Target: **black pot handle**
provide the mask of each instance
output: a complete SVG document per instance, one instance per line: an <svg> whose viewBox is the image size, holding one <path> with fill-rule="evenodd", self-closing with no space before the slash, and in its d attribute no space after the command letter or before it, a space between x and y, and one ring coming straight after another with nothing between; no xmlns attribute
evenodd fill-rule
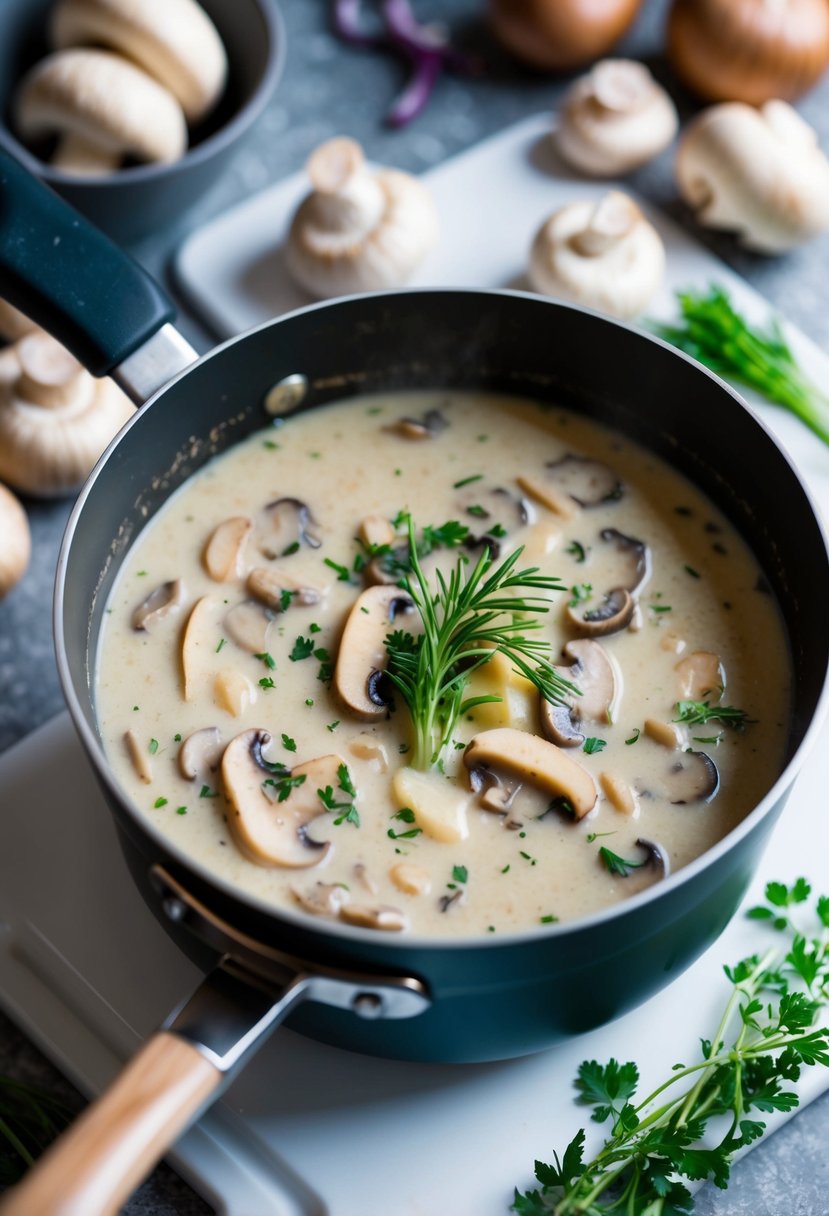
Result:
<svg viewBox="0 0 829 1216"><path fill-rule="evenodd" d="M107 375L174 318L175 308L156 282L131 258L4 151L0 150L0 295L56 337L95 376Z"/></svg>

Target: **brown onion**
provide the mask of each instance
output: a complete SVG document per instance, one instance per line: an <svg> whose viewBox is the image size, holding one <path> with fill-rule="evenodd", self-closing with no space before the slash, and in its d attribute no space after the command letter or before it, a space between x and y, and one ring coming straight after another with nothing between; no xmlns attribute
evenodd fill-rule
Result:
<svg viewBox="0 0 829 1216"><path fill-rule="evenodd" d="M489 9L490 23L496 36L506 49L529 64L542 69L565 70L588 63L602 56L619 39L635 18L642 0L490 0Z"/></svg>
<svg viewBox="0 0 829 1216"><path fill-rule="evenodd" d="M702 97L715 101L740 101L757 106L772 98L793 100L813 86L829 62L829 5L826 0L674 0L668 22L668 53L671 64L683 81Z"/></svg>

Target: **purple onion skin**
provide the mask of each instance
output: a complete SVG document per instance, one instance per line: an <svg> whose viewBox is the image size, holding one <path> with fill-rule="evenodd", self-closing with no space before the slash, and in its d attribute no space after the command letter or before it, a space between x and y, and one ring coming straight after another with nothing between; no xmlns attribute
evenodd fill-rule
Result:
<svg viewBox="0 0 829 1216"><path fill-rule="evenodd" d="M409 61L411 72L407 84L386 115L386 123L395 128L401 128L413 120L425 107L442 72L448 70L471 74L481 71L477 61L458 53L449 45L447 36L417 23L408 0L383 0L381 8L385 32L377 35L365 32L360 25L361 0L333 0L333 24L336 34L346 43L373 49L391 48Z"/></svg>

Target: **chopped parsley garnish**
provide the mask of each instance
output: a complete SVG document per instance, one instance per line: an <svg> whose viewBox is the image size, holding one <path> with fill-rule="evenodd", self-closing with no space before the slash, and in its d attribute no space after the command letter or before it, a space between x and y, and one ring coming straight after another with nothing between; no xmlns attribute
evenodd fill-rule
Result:
<svg viewBox="0 0 829 1216"><path fill-rule="evenodd" d="M585 583L575 585L570 588L571 596L568 607L574 607L591 599L593 591L592 584Z"/></svg>
<svg viewBox="0 0 829 1216"><path fill-rule="evenodd" d="M207 784L203 784L200 790L199 797L202 798L214 798L218 797L218 793L210 788Z"/></svg>
<svg viewBox="0 0 829 1216"><path fill-rule="evenodd" d="M162 808L168 804L168 799L165 797L160 797L155 800L153 805L155 809Z"/></svg>
<svg viewBox="0 0 829 1216"><path fill-rule="evenodd" d="M185 815L187 812L187 806L180 806L176 808L176 814L181 815Z"/></svg>
<svg viewBox="0 0 829 1216"><path fill-rule="evenodd" d="M316 634L320 632L322 627L316 622L312 622L309 626L309 633Z"/></svg>
<svg viewBox="0 0 829 1216"><path fill-rule="evenodd" d="M583 751L587 754L594 754L602 751L607 745L606 740L595 737L589 737L584 740Z"/></svg>
<svg viewBox="0 0 829 1216"><path fill-rule="evenodd" d="M299 541L294 541L283 550L281 556L289 556L295 554L299 550L300 546Z"/></svg>
<svg viewBox="0 0 829 1216"><path fill-rule="evenodd" d="M465 884L468 880L468 871L467 867L460 865L454 865L452 871L452 877L455 882Z"/></svg>
<svg viewBox="0 0 829 1216"><path fill-rule="evenodd" d="M685 571L692 577L696 579L700 579L701 577L700 573L696 569L686 563L684 566Z"/></svg>
<svg viewBox="0 0 829 1216"><path fill-rule="evenodd" d="M266 676L259 679L258 684L264 690L271 690L276 687L273 678L269 676Z"/></svg>
<svg viewBox="0 0 829 1216"><path fill-rule="evenodd" d="M255 653L253 657L264 663L269 670L276 670L276 663L272 656L269 652L261 652L259 653Z"/></svg>
<svg viewBox="0 0 829 1216"><path fill-rule="evenodd" d="M540 917L540 923L545 924L558 923L559 919L557 916L550 914Z"/></svg>
<svg viewBox="0 0 829 1216"><path fill-rule="evenodd" d="M346 797L338 799L331 784L323 789L318 789L317 794L325 809L333 813L337 813L333 823L338 826L345 822L351 823L356 827L360 827L360 817L355 803L356 791L345 763L341 763L338 767L338 786L339 792Z"/></svg>
<svg viewBox="0 0 829 1216"><path fill-rule="evenodd" d="M297 637L289 656L290 661L298 661L306 659L312 655L314 651L314 643L312 638L303 638L301 635Z"/></svg>
<svg viewBox="0 0 829 1216"><path fill-rule="evenodd" d="M483 479L483 474L475 474L477 475L472 475L453 483L453 488L459 489Z"/></svg>
<svg viewBox="0 0 829 1216"><path fill-rule="evenodd" d="M481 504L472 504L466 508L467 514L477 518L489 518L489 513Z"/></svg>
<svg viewBox="0 0 829 1216"><path fill-rule="evenodd" d="M672 607L668 605L658 604L650 604L650 610L657 614L662 614L672 612Z"/></svg>
<svg viewBox="0 0 829 1216"><path fill-rule="evenodd" d="M641 735L641 728L635 727L630 737L625 740L625 745L629 746L635 744L639 739Z"/></svg>
<svg viewBox="0 0 829 1216"><path fill-rule="evenodd" d="M402 808L392 815L392 818L406 823L413 824L416 819L414 811L410 808Z"/></svg>
<svg viewBox="0 0 829 1216"><path fill-rule="evenodd" d="M573 540L567 547L566 552L575 558L578 563L585 563L587 555L587 549L579 541Z"/></svg>
<svg viewBox="0 0 829 1216"><path fill-rule="evenodd" d="M286 588L282 588L280 591L280 611L284 612L288 610L296 593Z"/></svg>
<svg viewBox="0 0 829 1216"><path fill-rule="evenodd" d="M297 745L294 739L287 734L283 732L281 736L283 745L286 750L293 753L297 752Z"/></svg>
<svg viewBox="0 0 829 1216"><path fill-rule="evenodd" d="M336 730L340 723L340 720L335 720L327 725L326 729L332 733Z"/></svg>
<svg viewBox="0 0 829 1216"><path fill-rule="evenodd" d="M297 788L305 782L307 774L292 775L290 769L279 763L267 762L263 758L261 762L271 775L262 782L262 788L279 803L284 802L288 799L293 789Z"/></svg>
<svg viewBox="0 0 829 1216"><path fill-rule="evenodd" d="M148 750L151 755L154 755L158 752L159 746L158 740L154 738L151 738L148 746Z"/></svg>
<svg viewBox="0 0 829 1216"><path fill-rule="evenodd" d="M226 639L222 637L219 641L215 649L215 653L219 653L222 650L226 643Z"/></svg>
<svg viewBox="0 0 829 1216"><path fill-rule="evenodd" d="M182 736L180 733L176 733L173 737L173 741L176 742L181 742L182 738Z"/></svg>
<svg viewBox="0 0 829 1216"><path fill-rule="evenodd" d="M507 536L507 529L500 523L496 523L489 528L487 534L497 539L503 538Z"/></svg>

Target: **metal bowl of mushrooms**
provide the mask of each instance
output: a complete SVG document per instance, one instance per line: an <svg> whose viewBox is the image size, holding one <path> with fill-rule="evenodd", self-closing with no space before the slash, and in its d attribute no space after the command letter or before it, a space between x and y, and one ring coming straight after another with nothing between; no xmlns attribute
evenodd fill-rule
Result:
<svg viewBox="0 0 829 1216"><path fill-rule="evenodd" d="M119 0L5 0L0 17L0 145L109 234L123 241L133 241L175 220L216 181L277 87L284 58L284 29L274 0L155 0L138 6Z"/></svg>

